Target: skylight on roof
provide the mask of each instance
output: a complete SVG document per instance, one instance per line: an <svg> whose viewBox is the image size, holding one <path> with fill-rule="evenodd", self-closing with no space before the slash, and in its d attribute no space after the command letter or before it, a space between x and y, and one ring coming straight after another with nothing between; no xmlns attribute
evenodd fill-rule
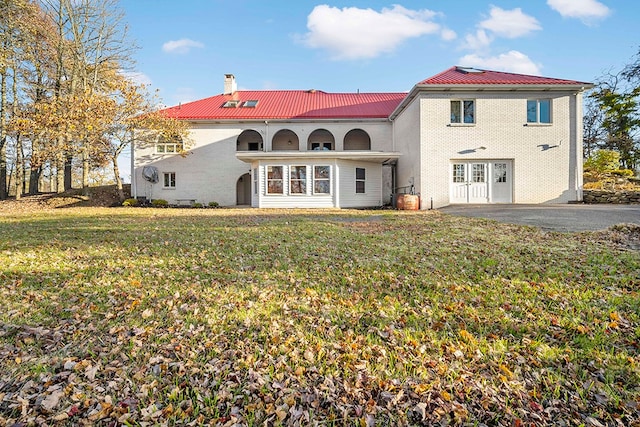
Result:
<svg viewBox="0 0 640 427"><path fill-rule="evenodd" d="M254 108L257 106L258 100L248 100L243 103L242 107L253 108Z"/></svg>
<svg viewBox="0 0 640 427"><path fill-rule="evenodd" d="M238 100L228 100L230 101L226 101L223 105L223 108L236 108L240 105L240 101Z"/></svg>
<svg viewBox="0 0 640 427"><path fill-rule="evenodd" d="M458 66L456 67L457 71L458 71L469 74L480 74L484 73L484 71L470 67L464 67Z"/></svg>

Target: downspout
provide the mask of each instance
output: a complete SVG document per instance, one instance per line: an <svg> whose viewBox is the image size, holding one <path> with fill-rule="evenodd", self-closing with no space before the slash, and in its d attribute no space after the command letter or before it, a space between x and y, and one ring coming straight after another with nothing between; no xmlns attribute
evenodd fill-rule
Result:
<svg viewBox="0 0 640 427"><path fill-rule="evenodd" d="M397 197L396 190L398 186L397 183L397 173L398 161L397 159L391 163L391 192L390 199L391 207L395 209L397 205L396 204ZM392 127L392 151L396 152L396 138L395 121L389 116L389 121Z"/></svg>
<svg viewBox="0 0 640 427"><path fill-rule="evenodd" d="M575 161L576 167L574 177L575 181L576 201L583 201L583 181L582 177L583 165L583 143L582 120L578 120L582 117L582 97L581 95L582 91L579 91L574 94L575 102L575 121L574 125L575 129L576 148Z"/></svg>

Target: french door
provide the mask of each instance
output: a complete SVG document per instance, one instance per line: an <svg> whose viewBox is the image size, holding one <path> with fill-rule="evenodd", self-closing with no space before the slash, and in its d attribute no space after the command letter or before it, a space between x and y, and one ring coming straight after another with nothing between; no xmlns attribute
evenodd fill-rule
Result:
<svg viewBox="0 0 640 427"><path fill-rule="evenodd" d="M454 204L459 203L512 203L512 162L509 160L486 161L455 161L451 163L450 203Z"/></svg>

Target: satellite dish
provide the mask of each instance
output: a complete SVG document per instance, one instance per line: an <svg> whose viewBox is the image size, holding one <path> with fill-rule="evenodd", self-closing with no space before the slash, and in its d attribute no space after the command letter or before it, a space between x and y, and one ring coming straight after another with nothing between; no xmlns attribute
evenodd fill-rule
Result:
<svg viewBox="0 0 640 427"><path fill-rule="evenodd" d="M156 167L152 166L144 166L142 172L142 176L145 180L150 182L153 183L157 183L159 179L158 169Z"/></svg>

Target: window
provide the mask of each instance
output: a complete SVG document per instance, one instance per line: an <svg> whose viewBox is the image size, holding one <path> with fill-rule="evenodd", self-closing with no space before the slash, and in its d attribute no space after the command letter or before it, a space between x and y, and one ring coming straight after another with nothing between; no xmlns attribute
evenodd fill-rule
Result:
<svg viewBox="0 0 640 427"><path fill-rule="evenodd" d="M507 164L505 163L494 163L494 182L499 183L503 183L507 182Z"/></svg>
<svg viewBox="0 0 640 427"><path fill-rule="evenodd" d="M248 151L261 151L262 147L262 143L260 142L248 142Z"/></svg>
<svg viewBox="0 0 640 427"><path fill-rule="evenodd" d="M314 166L314 194L330 194L330 166Z"/></svg>
<svg viewBox="0 0 640 427"><path fill-rule="evenodd" d="M472 181L470 182L477 183L484 183L486 182L485 177L485 164L479 163L475 163L472 165L472 169L471 173Z"/></svg>
<svg viewBox="0 0 640 427"><path fill-rule="evenodd" d="M355 180L356 188L356 193L365 193L366 169L362 168L356 168L356 182Z"/></svg>
<svg viewBox="0 0 640 427"><path fill-rule="evenodd" d="M176 185L176 176L175 172L167 172L163 173L163 188L168 189L175 189Z"/></svg>
<svg viewBox="0 0 640 427"><path fill-rule="evenodd" d="M451 123L475 124L475 100L451 100Z"/></svg>
<svg viewBox="0 0 640 427"><path fill-rule="evenodd" d="M245 101L242 106L244 108L254 108L257 106L258 100L247 100L249 101Z"/></svg>
<svg viewBox="0 0 640 427"><path fill-rule="evenodd" d="M465 165L463 164L453 164L453 182L456 183L464 183L466 182L465 171Z"/></svg>
<svg viewBox="0 0 640 427"><path fill-rule="evenodd" d="M314 142L312 143L311 144L311 149L315 151L333 150L333 143L331 142Z"/></svg>
<svg viewBox="0 0 640 427"><path fill-rule="evenodd" d="M267 194L283 194L283 166L267 166Z"/></svg>
<svg viewBox="0 0 640 427"><path fill-rule="evenodd" d="M253 180L254 190L254 194L258 195L259 183L259 177L258 170L259 169L255 168L253 170Z"/></svg>
<svg viewBox="0 0 640 427"><path fill-rule="evenodd" d="M229 100L224 103L222 107L225 108L236 108L240 105L240 101L238 100Z"/></svg>
<svg viewBox="0 0 640 427"><path fill-rule="evenodd" d="M306 194L306 187L307 166L290 166L290 194Z"/></svg>
<svg viewBox="0 0 640 427"><path fill-rule="evenodd" d="M527 123L538 123L547 124L551 123L551 99L541 99L539 100L527 100Z"/></svg>
<svg viewBox="0 0 640 427"><path fill-rule="evenodd" d="M163 154L168 154L179 153L183 148L182 142L181 138L177 137L171 137L161 136L156 144L156 153Z"/></svg>

